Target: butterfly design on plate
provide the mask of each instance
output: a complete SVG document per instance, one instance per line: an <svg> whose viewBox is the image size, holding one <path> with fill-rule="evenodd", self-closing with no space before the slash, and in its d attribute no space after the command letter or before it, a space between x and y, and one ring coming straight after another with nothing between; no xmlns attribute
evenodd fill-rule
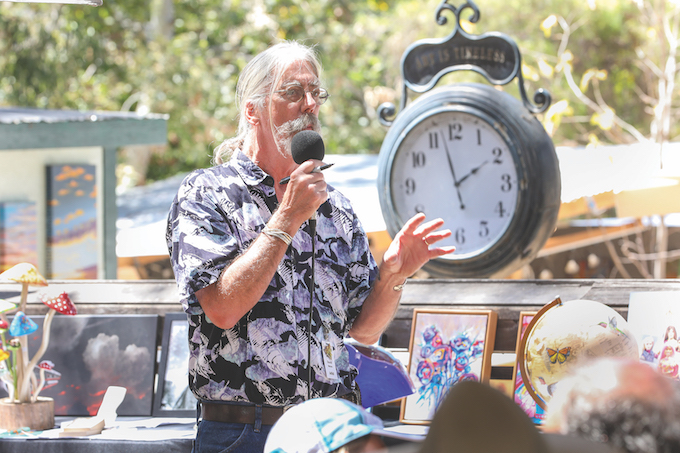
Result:
<svg viewBox="0 0 680 453"><path fill-rule="evenodd" d="M555 364L556 362L561 364L565 362L570 354L571 350L571 347L565 347L563 348L554 349L550 348L547 348L547 352L551 363Z"/></svg>

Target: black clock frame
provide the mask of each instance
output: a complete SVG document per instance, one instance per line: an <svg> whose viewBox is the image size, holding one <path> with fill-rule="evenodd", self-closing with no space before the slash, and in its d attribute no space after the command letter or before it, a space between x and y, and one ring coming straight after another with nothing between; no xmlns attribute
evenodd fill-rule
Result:
<svg viewBox="0 0 680 453"><path fill-rule="evenodd" d="M417 99L397 117L383 142L380 153L378 182L380 202L388 231L393 237L408 219L399 218L394 207L390 185L392 163L399 147L412 127L431 115L447 110L460 111L477 116L488 123L504 138L512 155L518 172L519 186L515 215L505 232L498 241L476 255L457 258L455 253L448 258L433 259L424 266L425 270L435 277L458 278L500 278L506 276L534 258L553 232L560 206L561 184L559 166L553 143L540 123L522 103L510 95L486 85L472 83L451 85L435 89Z"/></svg>

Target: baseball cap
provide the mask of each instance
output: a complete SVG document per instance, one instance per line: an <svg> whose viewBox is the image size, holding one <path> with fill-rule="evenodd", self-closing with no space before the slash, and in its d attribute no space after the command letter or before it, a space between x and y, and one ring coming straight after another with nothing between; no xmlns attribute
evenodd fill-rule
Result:
<svg viewBox="0 0 680 453"><path fill-rule="evenodd" d="M389 430L385 428L381 419L357 405L345 400L333 398L316 398L297 405L286 411L283 415L273 426L268 436L265 444L264 453L327 453L337 449L350 442L367 435L372 434L413 442L422 440L423 436Z"/></svg>

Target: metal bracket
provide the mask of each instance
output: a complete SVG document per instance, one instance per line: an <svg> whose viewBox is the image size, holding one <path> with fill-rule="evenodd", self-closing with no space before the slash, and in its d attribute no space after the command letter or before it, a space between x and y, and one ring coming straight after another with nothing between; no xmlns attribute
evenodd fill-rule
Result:
<svg viewBox="0 0 680 453"><path fill-rule="evenodd" d="M471 9L472 13L468 20L475 24L480 18L479 9L473 1L469 0L460 7L455 7L446 0L442 0L437 9L435 18L438 25L445 25L448 21L444 14L448 11L454 14L456 19L454 30L448 37L441 39L426 39L417 41L407 48L402 57L401 64L401 71L404 82L400 110L405 109L409 89L417 93L423 93L433 88L444 75L454 71L469 70L483 75L492 85L505 85L517 77L520 93L524 105L532 114L540 113L546 110L551 102L550 93L543 89L538 89L533 96L534 104L528 100L521 70L521 55L516 42L506 35L498 32L489 32L479 35L471 35L464 31L460 23L461 14L466 9ZM396 113L394 103L385 103L378 107L378 117L383 125L390 126Z"/></svg>

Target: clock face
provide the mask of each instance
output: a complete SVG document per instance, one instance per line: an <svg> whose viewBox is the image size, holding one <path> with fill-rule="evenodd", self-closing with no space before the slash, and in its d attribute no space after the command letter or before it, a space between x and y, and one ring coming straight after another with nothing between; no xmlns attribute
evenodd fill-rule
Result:
<svg viewBox="0 0 680 453"><path fill-rule="evenodd" d="M394 153L389 180L389 189L394 210L403 223L418 212L425 212L427 221L442 217L446 227L452 231L451 237L437 243L438 246L455 245L458 250L444 259L461 260L478 255L499 241L509 227L517 208L520 176L513 152L504 138L492 125L493 121L480 114L449 106L434 110L412 122Z"/></svg>

